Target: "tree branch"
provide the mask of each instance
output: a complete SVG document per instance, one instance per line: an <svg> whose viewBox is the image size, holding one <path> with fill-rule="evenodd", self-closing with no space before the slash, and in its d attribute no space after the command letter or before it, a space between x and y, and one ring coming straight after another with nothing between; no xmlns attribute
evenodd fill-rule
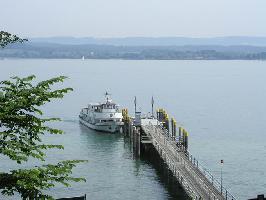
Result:
<svg viewBox="0 0 266 200"><path fill-rule="evenodd" d="M19 42L19 43L23 43L25 41L29 41L26 39L22 39L15 35L13 35L9 33L4 31L0 31L0 47L3 48L7 46L9 44Z"/></svg>

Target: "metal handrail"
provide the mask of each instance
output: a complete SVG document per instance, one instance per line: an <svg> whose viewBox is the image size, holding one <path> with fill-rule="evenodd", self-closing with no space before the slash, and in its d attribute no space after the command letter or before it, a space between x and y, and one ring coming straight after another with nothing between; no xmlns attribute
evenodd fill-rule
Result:
<svg viewBox="0 0 266 200"><path fill-rule="evenodd" d="M236 200L236 198L223 186L221 184L211 173L207 168L203 165L191 154L187 151L186 150L185 154L190 162L200 171L209 182L211 184L219 191L220 191L222 196L227 200ZM158 127L162 130L164 136L168 142L177 140L176 139L176 137L171 137L168 130L164 128L160 123L159 125L156 126ZM150 121L149 125L151 129L152 128L157 127L153 125L152 125ZM177 147L175 145L174 148L174 149L178 151ZM170 143L170 145L174 145L173 144Z"/></svg>

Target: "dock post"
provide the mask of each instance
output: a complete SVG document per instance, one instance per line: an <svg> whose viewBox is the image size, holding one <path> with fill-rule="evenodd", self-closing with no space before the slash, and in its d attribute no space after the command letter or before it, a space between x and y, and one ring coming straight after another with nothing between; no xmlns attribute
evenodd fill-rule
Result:
<svg viewBox="0 0 266 200"><path fill-rule="evenodd" d="M188 135L187 131L183 130L184 139L185 143L184 141L185 151L187 151L188 147Z"/></svg>
<svg viewBox="0 0 266 200"><path fill-rule="evenodd" d="M135 156L137 151L136 144L136 131L135 126L132 132L133 136L133 149Z"/></svg>
<svg viewBox="0 0 266 200"><path fill-rule="evenodd" d="M174 133L174 122L172 117L171 120L171 135L173 139Z"/></svg>
<svg viewBox="0 0 266 200"><path fill-rule="evenodd" d="M162 110L160 109L158 109L158 121L161 122L162 120L162 116L161 118L162 112Z"/></svg>
<svg viewBox="0 0 266 200"><path fill-rule="evenodd" d="M171 139L174 140L175 140L176 134L176 122L174 118L171 118Z"/></svg>
<svg viewBox="0 0 266 200"><path fill-rule="evenodd" d="M227 200L228 196L228 193L226 189L226 200Z"/></svg>
<svg viewBox="0 0 266 200"><path fill-rule="evenodd" d="M133 134L131 126L129 124L129 132L132 143L133 141Z"/></svg>
<svg viewBox="0 0 266 200"><path fill-rule="evenodd" d="M176 140L176 121L174 119L174 140Z"/></svg>
<svg viewBox="0 0 266 200"><path fill-rule="evenodd" d="M179 141L181 141L181 137L182 127L179 127Z"/></svg>
<svg viewBox="0 0 266 200"><path fill-rule="evenodd" d="M169 122L169 119L167 114L166 113L165 124L166 128L168 131L168 136L170 136Z"/></svg>
<svg viewBox="0 0 266 200"><path fill-rule="evenodd" d="M185 150L186 142L185 138L186 140L185 135L185 131L182 127L182 131L181 135L182 133L183 145L183 150Z"/></svg>
<svg viewBox="0 0 266 200"><path fill-rule="evenodd" d="M140 146L141 148L141 131L139 128L137 132L138 132L138 156L140 156L141 150Z"/></svg>

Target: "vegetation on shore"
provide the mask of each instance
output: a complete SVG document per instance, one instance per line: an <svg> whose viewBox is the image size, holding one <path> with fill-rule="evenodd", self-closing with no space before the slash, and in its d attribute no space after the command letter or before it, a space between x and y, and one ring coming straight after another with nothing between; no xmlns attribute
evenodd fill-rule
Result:
<svg viewBox="0 0 266 200"><path fill-rule="evenodd" d="M0 58L43 58L52 59L56 58L65 59L79 59L83 57L86 59L116 59L139 60L266 60L266 47L260 46L219 46L215 45L207 46L145 46L124 46L106 45L84 44L72 45L74 44L66 44L38 43L30 42L25 44L13 44L9 45L4 49L0 49Z"/></svg>

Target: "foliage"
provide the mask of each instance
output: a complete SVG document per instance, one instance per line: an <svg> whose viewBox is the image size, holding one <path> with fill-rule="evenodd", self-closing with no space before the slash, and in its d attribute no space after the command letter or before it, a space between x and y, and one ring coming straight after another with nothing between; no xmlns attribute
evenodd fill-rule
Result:
<svg viewBox="0 0 266 200"><path fill-rule="evenodd" d="M48 189L55 186L56 183L60 183L66 186L70 186L69 181L75 182L84 181L86 180L82 178L75 178L70 176L73 167L78 163L84 162L80 160L76 160L74 161L62 161L55 165L44 165L40 167L36 167L32 169L24 169L14 170L10 173L0 174L0 187L2 190L2 194L7 195L14 195L14 192L17 192L21 194L22 199L53 199L53 197L42 192L43 190Z"/></svg>
<svg viewBox="0 0 266 200"><path fill-rule="evenodd" d="M51 90L50 86L56 82L63 81L66 77L59 77L38 83L35 87L31 82L36 76L30 76L25 78L13 77L13 81L4 81L0 82L0 89L3 93L0 99L0 125L5 128L0 133L0 153L5 155L19 163L22 161L27 161L28 157L34 157L44 161L44 154L42 150L52 148L64 148L59 145L48 145L40 144L41 140L40 136L47 132L53 134L62 134L61 130L51 128L45 125L46 122L58 120L60 119L52 118L46 119L37 117L43 114L39 107L50 101L53 98L62 98L64 93L72 90L71 88L67 88L59 90Z"/></svg>
<svg viewBox="0 0 266 200"><path fill-rule="evenodd" d="M4 31L0 31L0 47L4 48L5 46L9 44L18 42L22 43L23 42L28 40L26 39L22 39L15 35L13 35L9 33Z"/></svg>
<svg viewBox="0 0 266 200"><path fill-rule="evenodd" d="M43 111L39 108L53 99L62 98L67 92L72 91L72 88L68 88L53 90L52 87L55 83L63 82L66 77L62 76L54 78L34 84L35 75L23 78L13 77L9 80L0 82L0 153L6 156L20 164L28 160L30 157L45 161L45 150L54 148L63 149L63 146L57 145L44 144L41 139L44 134L62 134L61 130L55 129L48 126L48 122L60 120L56 118L42 118ZM0 172L0 188L5 195L13 195L15 191L20 193L23 199L52 199L52 197L43 193L44 190L55 186L55 183L60 183L68 186L68 181L80 181L85 179L71 177L72 169L77 163L84 162L80 160L64 161L54 165L45 165L31 169L24 169L14 170L8 173Z"/></svg>

